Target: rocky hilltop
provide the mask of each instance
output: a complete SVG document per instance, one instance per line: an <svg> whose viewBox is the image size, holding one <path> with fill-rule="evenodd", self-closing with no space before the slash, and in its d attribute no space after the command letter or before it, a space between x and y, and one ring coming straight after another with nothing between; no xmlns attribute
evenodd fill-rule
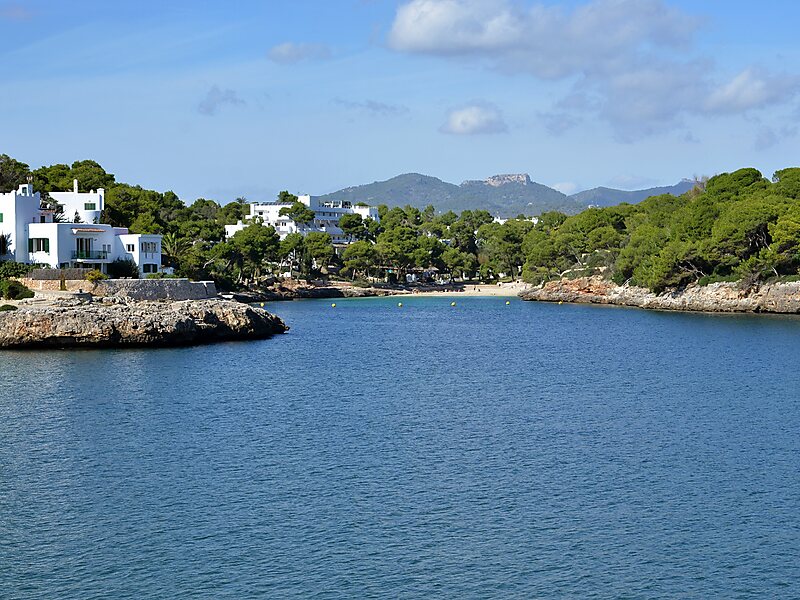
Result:
<svg viewBox="0 0 800 600"><path fill-rule="evenodd" d="M114 347L143 346L180 346L224 341L262 339L289 330L281 319L260 309L229 301L215 300L122 303L107 305L95 303L74 306L26 307L0 313L0 349L25 348Z"/></svg>
<svg viewBox="0 0 800 600"><path fill-rule="evenodd" d="M482 180L466 180L459 186L436 178L416 173L408 173L383 181L345 189L322 196L321 200L339 200L355 202L363 202L374 205L384 203L390 206L401 206L410 205L422 209L431 204L440 212L471 210L486 210L500 217L511 217L521 214L536 215L549 210L559 210L571 214L579 212L584 207L557 190L531 180L527 174L496 175Z"/></svg>
<svg viewBox="0 0 800 600"><path fill-rule="evenodd" d="M714 312L742 312L795 314L800 313L800 282L765 284L745 290L738 283L720 282L704 286L692 285L682 289L656 294L644 288L624 285L620 286L599 276L585 278L548 282L541 287L523 292L519 296L524 300L536 301L605 304L663 310Z"/></svg>

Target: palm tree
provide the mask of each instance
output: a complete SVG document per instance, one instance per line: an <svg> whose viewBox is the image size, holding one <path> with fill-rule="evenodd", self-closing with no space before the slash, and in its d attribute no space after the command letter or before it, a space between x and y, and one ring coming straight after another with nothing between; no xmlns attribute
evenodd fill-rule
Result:
<svg viewBox="0 0 800 600"><path fill-rule="evenodd" d="M12 237L10 233L0 235L0 256L4 256L10 254L10 249L12 241Z"/></svg>
<svg viewBox="0 0 800 600"><path fill-rule="evenodd" d="M166 261L166 265L172 267L176 267L190 247L189 239L178 237L176 233L171 232L164 235L162 239L162 255Z"/></svg>

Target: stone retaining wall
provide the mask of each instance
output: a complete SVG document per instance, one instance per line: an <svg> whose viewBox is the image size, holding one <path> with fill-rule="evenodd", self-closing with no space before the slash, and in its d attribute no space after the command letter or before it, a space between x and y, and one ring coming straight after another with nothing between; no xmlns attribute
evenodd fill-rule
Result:
<svg viewBox="0 0 800 600"><path fill-rule="evenodd" d="M76 292L80 290L91 293L96 296L105 296L124 297L139 301L144 300L198 300L215 297L217 292L214 282L193 282L186 279L112 279L100 281L95 285L85 280L73 280L65 280L66 291ZM57 280L38 280L27 278L20 278L21 282L35 292L40 291L61 291L61 282Z"/></svg>

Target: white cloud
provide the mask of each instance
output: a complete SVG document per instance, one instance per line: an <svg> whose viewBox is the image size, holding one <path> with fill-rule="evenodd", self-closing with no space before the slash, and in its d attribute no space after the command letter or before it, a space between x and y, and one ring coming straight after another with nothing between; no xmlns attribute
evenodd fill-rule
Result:
<svg viewBox="0 0 800 600"><path fill-rule="evenodd" d="M459 135L495 134L506 132L508 128L499 109L491 104L481 102L454 109L449 112L446 122L439 129L443 133Z"/></svg>
<svg viewBox="0 0 800 600"><path fill-rule="evenodd" d="M527 74L541 80L570 80L574 88L549 111L538 114L550 134L560 135L584 119L598 118L611 125L619 141L630 141L685 126L683 117L727 114L759 109L793 100L800 92L800 77L773 74L750 67L722 85L711 61L692 54L692 40L704 21L667 4L665 0L586 0L572 9L541 3L530 5L512 0L409 0L400 5L388 36L388 45L396 51L476 61L486 67L509 74Z"/></svg>
<svg viewBox="0 0 800 600"><path fill-rule="evenodd" d="M198 110L202 115L211 116L215 115L222 106L227 105L241 105L245 104L244 100L238 97L237 93L233 90L229 89L221 89L219 86L215 85L210 88L205 97L198 105Z"/></svg>
<svg viewBox="0 0 800 600"><path fill-rule="evenodd" d="M309 60L323 60L331 57L331 49L323 44L301 43L294 43L288 42L277 45L270 49L267 56L272 61L279 64L287 65Z"/></svg>
<svg viewBox="0 0 800 600"><path fill-rule="evenodd" d="M528 72L543 78L561 78L590 71L613 69L620 58L645 46L678 47L688 44L700 21L668 7L659 0L595 0L568 12L558 7L537 4L527 9L508 0L412 0L399 7L388 38L390 47L398 51L442 55L477 55L487 59L494 66L503 70Z"/></svg>
<svg viewBox="0 0 800 600"><path fill-rule="evenodd" d="M800 88L800 78L784 74L780 75L772 75L764 71L751 67L741 72L728 82L714 90L707 99L706 108L711 112L741 112L761 108L773 104L785 102L795 96Z"/></svg>
<svg viewBox="0 0 800 600"><path fill-rule="evenodd" d="M562 182L551 185L550 187L556 190L561 192L566 195L571 195L577 192L579 187L576 183L572 182Z"/></svg>

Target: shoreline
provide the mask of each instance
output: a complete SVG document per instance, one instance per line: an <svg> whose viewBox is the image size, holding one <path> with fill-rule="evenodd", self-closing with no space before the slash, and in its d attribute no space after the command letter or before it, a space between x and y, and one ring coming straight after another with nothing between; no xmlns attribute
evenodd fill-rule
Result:
<svg viewBox="0 0 800 600"><path fill-rule="evenodd" d="M520 283L488 284L470 284L456 283L439 286L391 286L384 284L364 287L354 285L348 282L329 282L325 284L288 281L259 291L235 292L220 295L225 298L236 300L243 303L253 303L310 299L329 299L397 296L408 297L412 296L425 297L517 297L520 293L530 290L530 286Z"/></svg>
<svg viewBox="0 0 800 600"><path fill-rule="evenodd" d="M537 288L520 293L520 298L525 301L535 301L555 303L596 304L664 311L690 312L716 314L761 314L800 315L800 282L765 283L744 290L738 283L718 282L703 286L693 284L681 289L672 289L656 294L645 288L617 284L598 276L550 281Z"/></svg>
<svg viewBox="0 0 800 600"><path fill-rule="evenodd" d="M427 297L497 297L508 298L517 297L529 289L529 286L506 285L467 285L461 291L445 290L441 291L437 290L412 291L410 296Z"/></svg>

